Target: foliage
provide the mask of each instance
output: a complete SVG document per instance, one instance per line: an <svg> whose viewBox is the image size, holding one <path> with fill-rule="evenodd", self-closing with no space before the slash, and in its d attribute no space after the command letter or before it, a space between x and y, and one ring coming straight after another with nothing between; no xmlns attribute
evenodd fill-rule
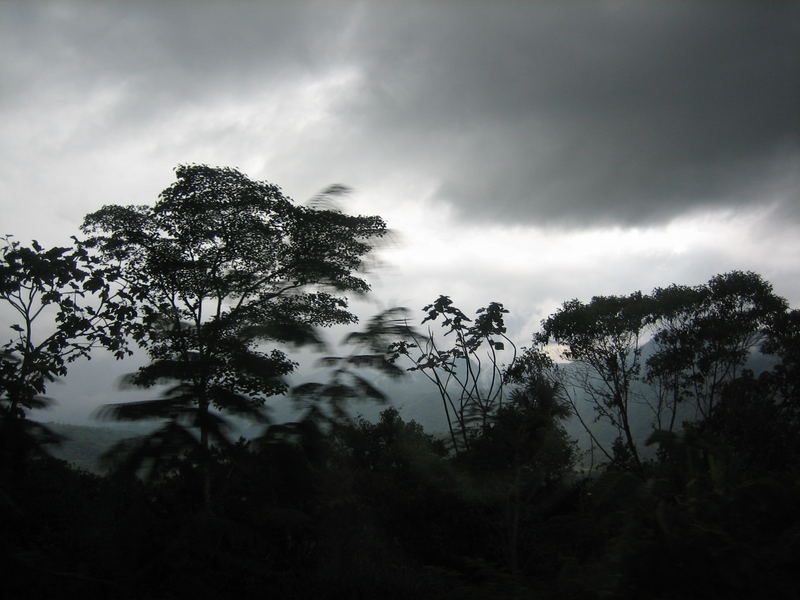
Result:
<svg viewBox="0 0 800 600"><path fill-rule="evenodd" d="M384 403L387 398L368 378L360 374L358 370L366 368L394 379L402 377L406 373L395 364L388 349L394 340L408 338L415 333L407 323L407 309L400 307L385 310L370 318L362 330L350 332L342 342L353 349L347 356L325 356L317 361L317 366L331 368L329 380L325 383L309 382L292 387L291 396L297 402L305 405L305 418L330 423L348 419L347 405L350 401L363 400Z"/></svg>
<svg viewBox="0 0 800 600"><path fill-rule="evenodd" d="M501 303L492 302L486 307L478 309L473 322L446 296L440 296L435 302L422 308L428 313L421 323L441 321L445 337L453 334L452 347L441 349L430 326L426 337L409 330L406 338L392 343L389 348L393 361L404 355L412 364L408 371L420 371L435 385L440 395L448 424L451 442L455 453L468 449L476 428L487 428L493 411L502 406L504 385L500 352L504 351L507 343L513 351L508 365L512 365L516 357L516 347L507 336L503 315L508 312Z"/></svg>
<svg viewBox="0 0 800 600"><path fill-rule="evenodd" d="M424 432L423 428L415 421L405 422L395 408L390 407L381 412L378 422L374 423L359 418L337 429L335 438L356 468L372 472L394 472L394 477L415 469L425 468L422 463L433 457L446 457L446 448L442 441Z"/></svg>
<svg viewBox="0 0 800 600"><path fill-rule="evenodd" d="M672 431L688 420L707 420L712 416L726 385L741 374L752 350L773 339L775 352L784 347L777 337L768 338L768 331L777 332L776 322L785 322L786 301L774 294L770 284L752 272L733 271L712 278L705 285L657 287L650 296L638 292L625 296L594 297L588 304L575 299L564 303L558 311L543 321L542 331L534 336L534 354L541 354L548 343L560 344L562 358L581 367L568 369L553 364L547 368L561 384L575 412L596 445L611 462L641 472L643 464L640 448L632 427L632 411L636 405L648 406L653 414L652 429ZM619 433L612 447L601 445L581 414L571 389L577 389L587 396L598 419L612 425ZM533 354L524 357L531 361Z"/></svg>
<svg viewBox="0 0 800 600"><path fill-rule="evenodd" d="M564 303L560 309L542 322L542 331L535 336L535 343L540 346L552 342L563 345L562 357L579 364L584 368L574 373L572 383L584 391L591 399L597 418L605 420L616 428L620 446L629 456L637 469L641 462L631 426L629 407L636 401L633 385L641 371L641 354L640 345L650 302L639 292L625 296L595 296L588 304L575 299ZM569 396L574 411L579 413L573 398ZM611 453L604 449L608 457Z"/></svg>
<svg viewBox="0 0 800 600"><path fill-rule="evenodd" d="M89 358L91 349L103 345L121 359L127 352L123 336L127 311L119 302L125 293L115 294L109 286L116 276L113 270L105 269L78 243L73 248L57 247L46 250L34 240L29 248L6 237L0 251L0 300L16 313L17 321L9 325L15 334L0 347L2 354L2 368L0 372L0 398L3 402L3 412L13 418L22 417L26 410L42 407L46 402L40 395L46 392L47 383L66 374L68 363L80 358Z"/></svg>
<svg viewBox="0 0 800 600"><path fill-rule="evenodd" d="M647 482L633 483L628 503L611 495L605 501L617 503L618 516L627 520L626 532L609 545L621 587L637 588L643 596L658 594L662 597L758 597L764 594L777 598L788 598L796 593L794 548L800 539L797 517L794 505L798 495L797 479L781 469L755 472L742 468L735 454L738 450L711 434L691 425L683 433L657 432L650 441L660 444L662 461Z"/></svg>
<svg viewBox="0 0 800 600"><path fill-rule="evenodd" d="M776 356L779 360L770 374L771 379L781 399L785 403L795 419L800 418L800 309L776 314L767 327L766 337L761 348L765 353Z"/></svg>
<svg viewBox="0 0 800 600"><path fill-rule="evenodd" d="M571 472L575 458L575 449L560 422L569 415L569 410L559 396L557 386L543 378L525 380L511 392L507 401L493 415L491 423L473 442L468 453L463 458L483 486L495 490L503 507L501 520L496 529L503 532L502 554L510 571L516 574L520 568L522 550L529 542L526 534L543 515L547 506L560 490L560 485Z"/></svg>
<svg viewBox="0 0 800 600"><path fill-rule="evenodd" d="M253 348L254 340L222 329L217 321L200 330L201 334L214 336L214 353L203 356L198 353L189 353L184 361L179 358L156 360L124 378L125 383L141 387L168 384L159 398L104 406L96 411L96 416L122 421L157 419L164 421L163 426L146 436L132 440L123 440L104 455L104 464L114 469L135 472L145 467L149 477L164 475L160 472L175 455L190 454L201 461L208 449L208 444L227 445L232 427L220 411L259 423L268 423L268 418L261 408L269 396L286 390L282 377L290 372L294 366L281 351L262 352ZM192 432L196 430L201 432L199 440Z"/></svg>
<svg viewBox="0 0 800 600"><path fill-rule="evenodd" d="M754 476L777 469L791 470L800 466L800 422L798 418L796 402L790 401L783 397L780 382L773 372L765 372L757 377L749 370L745 370L742 375L724 384L719 399L708 418L695 425L704 435L715 438L728 447L737 470Z"/></svg>
<svg viewBox="0 0 800 600"><path fill-rule="evenodd" d="M138 318L132 329L135 340L146 349L153 360L129 381L147 387L166 380L174 383L160 400L108 408L103 414L117 418L170 417L169 431L188 442L183 425L199 428L199 446L207 456L210 441L223 441L224 425L212 408L261 419L260 409L267 397L287 390L281 378L296 366L281 350L264 351L257 345L266 340L296 344L320 343L312 328L355 321L341 292L364 293L370 286L356 274L375 240L384 235L386 226L379 217L356 217L333 211L316 210L293 204L274 184L252 181L235 169L190 165L176 168L177 181L163 191L154 206L107 206L87 216L82 230L91 237L86 242L107 265L114 265L132 297Z"/></svg>
<svg viewBox="0 0 800 600"><path fill-rule="evenodd" d="M368 290L368 283L354 274L374 240L386 233L383 221L377 217L354 217L331 211L318 211L294 205L272 184L251 181L236 170L195 165L176 168L177 182L163 191L154 206L108 206L87 216L82 230L91 235L86 244L97 249L104 260L117 265L137 304L140 318L134 336L157 360L196 351L205 356L214 344L214 330L299 343L308 341L309 327L352 322L355 318L346 309L346 299L312 287L361 293Z"/></svg>
<svg viewBox="0 0 800 600"><path fill-rule="evenodd" d="M651 382L658 382L669 395L665 405L669 412L670 430L675 425L678 403L691 401L699 418L709 417L718 401L724 382L734 380L741 372L751 351L764 341L767 326L786 311L786 301L774 294L772 286L758 275L751 272L733 271L713 277L706 285L690 287L674 285L654 290L652 308L647 320L653 325L656 350L647 360L647 379Z"/></svg>
<svg viewBox="0 0 800 600"><path fill-rule="evenodd" d="M0 346L0 427L2 431L2 462L19 465L23 454L38 451L42 445L58 441L59 437L40 424L27 421L27 411L48 407L50 400L44 395L49 383L67 374L68 364L80 358L90 358L91 349L101 346L111 351L119 359L128 353L124 337L129 310L124 302L125 290L112 291L111 284L117 276L114 270L103 267L83 246L44 248L36 241L27 247L5 236L0 247L0 304L10 310L12 336Z"/></svg>

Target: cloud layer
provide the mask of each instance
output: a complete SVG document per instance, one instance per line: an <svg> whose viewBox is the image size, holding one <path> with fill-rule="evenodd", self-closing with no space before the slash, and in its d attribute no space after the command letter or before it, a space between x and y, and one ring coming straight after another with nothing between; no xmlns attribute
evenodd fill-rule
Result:
<svg viewBox="0 0 800 600"><path fill-rule="evenodd" d="M0 3L0 202L4 233L49 244L65 244L86 214L108 203L148 203L171 182L175 164L195 162L239 167L251 177L276 182L300 202L336 181L357 189L346 208L387 218L398 245L383 250L386 268L373 273L376 295L355 307L362 316L398 303L416 309L445 293L468 312L495 300L508 306L511 335L523 345L542 318L567 298L645 290L672 282L694 284L730 269L754 269L775 283L776 291L797 304L800 290L800 3L464 0L169 1L9 0ZM94 377L85 364L57 395L88 412L106 394L113 369Z"/></svg>
<svg viewBox="0 0 800 600"><path fill-rule="evenodd" d="M13 177L14 162L83 151L130 148L132 138L139 140L138 154L250 155L254 166L266 166L292 179L344 180L359 187L397 172L424 183L463 220L567 226L649 225L697 211L748 208L774 202L783 217L798 218L800 138L800 6L793 3L756 4L601 2L507 2L361 3L142 2L132 3L13 3L5 8L0 41L3 89L0 108L6 118L3 134L17 142L2 149L7 177Z"/></svg>
<svg viewBox="0 0 800 600"><path fill-rule="evenodd" d="M666 220L696 209L745 206L759 201L797 200L800 139L800 7L671 3L599 3L592 4L501 3L454 12L451 5L392 21L385 10L368 23L354 55L374 57L367 62L365 118L373 130L414 132L413 139L441 177L440 196L469 216L511 222L585 224L643 224Z"/></svg>

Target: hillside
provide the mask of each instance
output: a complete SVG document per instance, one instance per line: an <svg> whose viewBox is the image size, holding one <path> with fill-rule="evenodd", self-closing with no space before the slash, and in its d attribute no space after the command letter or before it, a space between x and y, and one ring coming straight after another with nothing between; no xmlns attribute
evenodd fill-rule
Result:
<svg viewBox="0 0 800 600"><path fill-rule="evenodd" d="M121 440L141 435L149 430L144 428L128 427L123 428L106 426L102 427L83 426L57 423L43 423L50 429L65 439L61 444L48 446L48 450L51 455L72 464L79 469L102 475L103 471L98 462L99 456L117 442Z"/></svg>

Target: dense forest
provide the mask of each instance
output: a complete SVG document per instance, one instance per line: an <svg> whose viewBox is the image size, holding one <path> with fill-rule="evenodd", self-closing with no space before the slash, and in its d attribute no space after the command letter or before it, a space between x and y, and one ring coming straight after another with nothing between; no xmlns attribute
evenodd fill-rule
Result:
<svg viewBox="0 0 800 600"><path fill-rule="evenodd" d="M347 297L370 293L364 263L388 231L381 217L348 215L336 209L334 187L305 207L294 203L275 185L250 180L235 169L190 165L176 168L176 180L152 206L106 206L86 217L71 246L48 248L5 237L0 248L0 299L12 333L0 350L0 450L1 592L5 598L387 598L797 598L800 549L800 315L757 273L736 271L716 275L703 285L669 284L646 293L566 300L519 349L505 330L506 307L496 301L468 316L446 294L434 298L417 324L403 308L388 309L358 324ZM102 348L122 360L138 351L150 362L125 378L127 385L153 390L153 399L102 406L98 418L159 423L150 433L119 441L104 454L105 476L84 471L49 454L60 437L29 414L51 403L46 388L79 360ZM371 374L424 378L436 393L447 430L428 431L393 408ZM290 351L301 346L319 349L328 379L289 387L286 377L299 368ZM279 395L291 397L300 410L294 422L271 422L264 408ZM318 328L350 325L345 354L327 352ZM387 404L375 423L351 415L355 399ZM262 425L259 437L237 439L231 416ZM567 433L566 420L577 420L585 435L580 444Z"/></svg>

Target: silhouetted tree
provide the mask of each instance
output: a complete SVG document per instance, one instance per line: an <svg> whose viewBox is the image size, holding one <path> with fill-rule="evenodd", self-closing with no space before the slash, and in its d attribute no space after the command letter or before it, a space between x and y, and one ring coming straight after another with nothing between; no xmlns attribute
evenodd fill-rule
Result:
<svg viewBox="0 0 800 600"><path fill-rule="evenodd" d="M618 433L619 445L630 458L635 468L641 467L641 460L632 429L629 411L635 399L634 382L638 380L641 368L641 341L650 305L649 300L638 291L628 296L597 296L587 304L575 299L564 303L560 309L542 322L542 331L535 336L535 342L540 346L553 342L563 346L561 357L581 367L570 374L571 383L586 393L599 419L604 420L614 426ZM568 396L576 414L581 415L574 398ZM613 451L600 447L607 456L613 459Z"/></svg>
<svg viewBox="0 0 800 600"><path fill-rule="evenodd" d="M365 293L370 286L356 274L375 241L387 232L380 217L351 216L337 211L320 211L293 204L274 184L253 181L234 169L192 165L176 168L177 181L163 191L154 206L107 206L87 216L82 230L90 236L87 242L107 264L116 266L135 303L138 318L133 327L133 338L147 350L153 361L132 380L145 386L165 378L179 382L160 403L140 404L143 418L149 406L161 417L170 402L176 411L191 402L196 404L191 423L200 430L199 442L206 456L215 423L211 408L242 412L245 406L255 411L267 397L286 389L279 377L295 367L282 351L261 352L256 345L260 340L301 343L316 342L312 327L354 322L342 292ZM127 409L116 408L114 414L122 415Z"/></svg>
<svg viewBox="0 0 800 600"><path fill-rule="evenodd" d="M500 353L510 346L511 354L507 367L513 364L516 357L516 347L507 336L503 315L508 312L501 303L492 302L486 307L477 310L474 322L455 306L448 296L440 296L435 302L422 308L428 313L421 323L434 322L441 318L441 327L445 329L444 336L453 335L452 347L441 349L430 326L426 337L409 330L406 339L395 342L389 346L393 361L403 356L412 362L409 371L419 371L435 385L440 395L448 425L451 442L456 453L468 448L476 425L484 428L488 426L491 415L503 402L504 379Z"/></svg>
<svg viewBox="0 0 800 600"><path fill-rule="evenodd" d="M12 337L0 345L0 426L3 430L4 460L7 452L21 452L24 446L33 450L41 442L53 441L57 438L42 426L26 419L27 411L48 406L49 400L44 396L49 382L66 375L69 363L80 358L89 358L92 349L102 345L121 359L127 352L124 335L126 319L130 311L123 301L125 297L124 290L113 291L109 283L117 277L114 269L102 266L82 246L45 248L34 240L29 248L6 236L0 247L0 303L10 309Z"/></svg>
<svg viewBox="0 0 800 600"><path fill-rule="evenodd" d="M394 379L402 377L407 373L395 364L389 348L396 339L407 339L416 333L407 323L407 309L396 307L381 312L369 319L362 330L350 332L343 340L344 345L353 349L347 356L325 356L317 361L317 366L331 368L329 380L325 383L309 382L295 386L290 392L294 400L305 405L306 417L331 423L348 419L347 404L352 401L364 400L384 403L387 396L359 371L365 368Z"/></svg>
<svg viewBox="0 0 800 600"><path fill-rule="evenodd" d="M505 533L504 542L507 565L513 574L520 568L520 552L525 536L525 526L540 517L535 511L544 509L535 500L546 491L560 484L574 466L575 449L561 423L570 413L569 407L560 396L558 386L542 374L516 368L506 373L510 382L515 384L507 400L493 415L489 426L473 441L467 460L487 485L501 491Z"/></svg>
<svg viewBox="0 0 800 600"><path fill-rule="evenodd" d="M771 382L780 398L792 412L795 419L800 419L800 310L795 309L777 314L767 327L765 339L762 346L762 351L770 355L776 356L779 360L770 373Z"/></svg>
<svg viewBox="0 0 800 600"><path fill-rule="evenodd" d="M786 301L774 294L772 286L760 276L752 272L733 271L713 277L707 284L696 286L671 286L654 290L648 320L654 331L653 339L656 350L647 360L647 379L666 393L665 400L658 407L666 409L667 419L663 421L658 410L658 428L671 430L675 424L679 403L692 403L697 418L709 418L718 401L724 384L738 378L752 350L760 346L766 339L766 328L786 312Z"/></svg>
<svg viewBox="0 0 800 600"><path fill-rule="evenodd" d="M638 292L625 296L594 297L588 304L575 299L566 303L555 313L542 322L542 331L535 336L536 353L549 343L562 344L561 357L578 366L569 369L553 366L554 377L562 382L576 414L598 448L615 464L641 470L643 460L632 427L631 412L635 404L648 405L653 413L652 429L671 431L689 421L709 419L725 386L740 375L752 351L767 340L767 327L780 321L786 310L786 302L772 292L772 286L755 273L733 271L713 278L705 285L658 288L649 296ZM611 424L619 433L611 447L602 445L584 419L570 390L575 388L584 393L595 410L596 419ZM646 360L641 357L645 342L650 346Z"/></svg>
<svg viewBox="0 0 800 600"><path fill-rule="evenodd" d="M114 470L134 472L146 467L148 477L163 475L163 469L173 457L183 454L193 456L202 465L210 444L227 445L231 426L221 411L259 423L269 421L261 408L269 396L285 391L286 386L282 378L295 367L283 353L276 350L269 352L261 351L254 345L266 337L265 327L255 327L222 318L208 323L198 331L189 323L180 331L185 340L191 336L212 336L214 352L203 355L196 351L187 353L185 358L179 354L156 360L123 378L123 384L147 388L160 384L167 385L158 399L107 405L96 411L95 416L123 421L159 419L164 421L164 425L151 434L135 439L121 441L103 457ZM191 340L189 344L195 348L204 342ZM201 432L198 440L193 434L193 429Z"/></svg>

